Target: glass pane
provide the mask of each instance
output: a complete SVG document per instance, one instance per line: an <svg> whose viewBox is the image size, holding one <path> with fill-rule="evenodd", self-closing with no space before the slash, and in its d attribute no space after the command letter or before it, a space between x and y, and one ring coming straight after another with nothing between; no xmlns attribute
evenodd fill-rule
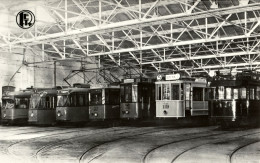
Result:
<svg viewBox="0 0 260 163"><path fill-rule="evenodd" d="M78 100L79 102L78 101L79 106L84 106L84 95L83 94L79 94L78 96Z"/></svg>
<svg viewBox="0 0 260 163"><path fill-rule="evenodd" d="M238 99L239 98L238 94L239 96L238 91L238 90L239 89L235 88L233 90L233 99Z"/></svg>
<svg viewBox="0 0 260 163"><path fill-rule="evenodd" d="M125 88L125 102L131 102L132 101L131 97L132 99L132 89L131 85L126 85Z"/></svg>
<svg viewBox="0 0 260 163"><path fill-rule="evenodd" d="M210 100L214 99L214 88L206 88L205 91L205 100Z"/></svg>
<svg viewBox="0 0 260 163"><path fill-rule="evenodd" d="M226 99L231 99L231 90L233 89L229 88L226 88Z"/></svg>
<svg viewBox="0 0 260 163"><path fill-rule="evenodd" d="M102 90L100 89L96 90L91 90L90 95L90 105L98 105L102 104Z"/></svg>
<svg viewBox="0 0 260 163"><path fill-rule="evenodd" d="M70 101L68 95L59 95L58 98L57 106L62 107L70 106Z"/></svg>
<svg viewBox="0 0 260 163"><path fill-rule="evenodd" d="M190 84L186 84L186 90L185 91L186 95L185 100L190 100L190 91L191 87Z"/></svg>
<svg viewBox="0 0 260 163"><path fill-rule="evenodd" d="M218 99L224 99L224 86L219 86L217 90L218 92Z"/></svg>
<svg viewBox="0 0 260 163"><path fill-rule="evenodd" d="M253 100L256 99L253 97L255 97L254 93L255 95L254 88L250 88L250 97L249 98Z"/></svg>
<svg viewBox="0 0 260 163"><path fill-rule="evenodd" d="M161 89L161 84L157 84L159 85L156 85L156 100L161 100L161 92L162 94Z"/></svg>
<svg viewBox="0 0 260 163"><path fill-rule="evenodd" d="M259 100L260 98L260 87L258 86L257 85L256 92L256 99Z"/></svg>
<svg viewBox="0 0 260 163"><path fill-rule="evenodd" d="M109 99L109 104L114 105L118 105L120 103L119 96L120 92L119 89L111 89L109 90L109 94L110 98L109 96L110 101Z"/></svg>
<svg viewBox="0 0 260 163"><path fill-rule="evenodd" d="M197 87L193 87L193 100L196 101L203 101L203 88Z"/></svg>
<svg viewBox="0 0 260 163"><path fill-rule="evenodd" d="M170 85L168 84L162 84L163 92L163 100L170 100Z"/></svg>
<svg viewBox="0 0 260 163"><path fill-rule="evenodd" d="M124 90L124 86L122 84L120 87L120 98L121 102L125 102L124 97L124 93L125 95Z"/></svg>
<svg viewBox="0 0 260 163"><path fill-rule="evenodd" d="M171 91L172 94L171 95L172 100L179 100L179 84L172 84L171 87L172 90Z"/></svg>
<svg viewBox="0 0 260 163"><path fill-rule="evenodd" d="M14 100L10 99L4 99L3 102L3 108L6 109L13 109L14 107Z"/></svg>
<svg viewBox="0 0 260 163"><path fill-rule="evenodd" d="M132 88L132 102L137 102L137 85L133 85Z"/></svg>
<svg viewBox="0 0 260 163"><path fill-rule="evenodd" d="M15 98L15 108L20 109L25 109L29 108L28 103L29 105L29 99L27 98Z"/></svg>
<svg viewBox="0 0 260 163"><path fill-rule="evenodd" d="M246 88L240 88L240 98L242 99L246 99Z"/></svg>

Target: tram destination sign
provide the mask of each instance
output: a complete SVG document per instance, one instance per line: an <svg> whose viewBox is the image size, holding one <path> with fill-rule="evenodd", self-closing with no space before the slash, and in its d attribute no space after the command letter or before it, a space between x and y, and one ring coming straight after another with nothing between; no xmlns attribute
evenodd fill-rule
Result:
<svg viewBox="0 0 260 163"><path fill-rule="evenodd" d="M165 80L176 80L180 79L180 74L170 74L172 75L167 75L165 76Z"/></svg>

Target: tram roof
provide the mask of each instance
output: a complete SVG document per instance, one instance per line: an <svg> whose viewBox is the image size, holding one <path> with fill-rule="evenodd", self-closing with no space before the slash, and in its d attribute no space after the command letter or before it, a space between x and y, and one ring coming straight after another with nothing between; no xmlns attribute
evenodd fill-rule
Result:
<svg viewBox="0 0 260 163"><path fill-rule="evenodd" d="M260 86L260 81L258 80L249 80L244 79L242 80L215 80L211 82L210 86L213 87L220 86L235 87L240 87L255 86Z"/></svg>
<svg viewBox="0 0 260 163"><path fill-rule="evenodd" d="M66 88L58 91L58 94L68 94L78 92L87 92L91 89L89 88L76 88L72 87L74 88Z"/></svg>
<svg viewBox="0 0 260 163"><path fill-rule="evenodd" d="M1 98L5 99L7 98L22 97L29 97L34 93L32 91L28 90L23 90L21 91L10 92L6 95L8 96L4 96Z"/></svg>

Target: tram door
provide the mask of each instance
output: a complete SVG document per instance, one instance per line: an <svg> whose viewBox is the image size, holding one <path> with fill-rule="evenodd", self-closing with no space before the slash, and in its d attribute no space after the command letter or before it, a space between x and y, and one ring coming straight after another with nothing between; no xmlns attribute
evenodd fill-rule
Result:
<svg viewBox="0 0 260 163"><path fill-rule="evenodd" d="M182 84L184 95L184 104L185 112L185 116L189 116L191 115L192 101L193 98L192 97L191 84L189 83L184 83L186 84Z"/></svg>

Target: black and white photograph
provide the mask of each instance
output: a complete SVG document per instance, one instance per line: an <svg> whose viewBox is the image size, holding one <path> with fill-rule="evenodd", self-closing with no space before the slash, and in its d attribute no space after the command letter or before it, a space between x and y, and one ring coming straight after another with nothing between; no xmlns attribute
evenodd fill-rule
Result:
<svg viewBox="0 0 260 163"><path fill-rule="evenodd" d="M6 163L260 163L260 0L0 0L0 163Z"/></svg>

